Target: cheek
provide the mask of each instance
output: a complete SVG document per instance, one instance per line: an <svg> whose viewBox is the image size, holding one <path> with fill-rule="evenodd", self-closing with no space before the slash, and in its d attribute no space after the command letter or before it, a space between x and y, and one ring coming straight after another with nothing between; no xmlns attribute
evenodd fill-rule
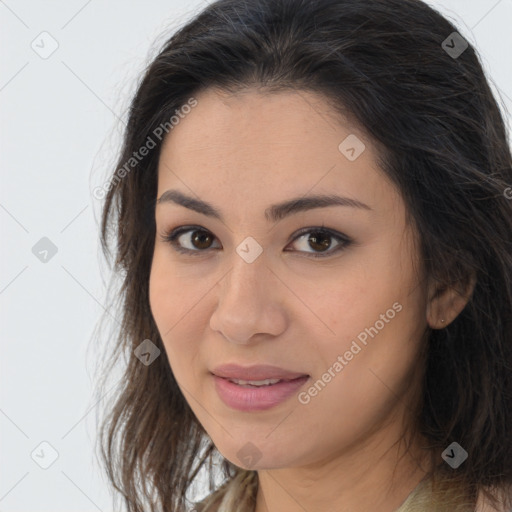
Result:
<svg viewBox="0 0 512 512"><path fill-rule="evenodd" d="M197 310L200 306L198 302L199 294L189 287L183 287L175 268L167 262L160 252L155 250L149 281L149 299L151 311L162 340L172 369L178 379L180 371L192 357L196 349L193 340L200 339L194 329L194 325L199 325L193 320L199 316Z"/></svg>
<svg viewBox="0 0 512 512"><path fill-rule="evenodd" d="M388 303L376 301L370 310L367 303L364 310L350 309L350 318L344 331L339 331L335 342L318 344L316 355L322 362L316 366L317 372L310 388L305 389L306 394L301 396L301 410L305 421L317 422L317 418L330 418L328 422L322 424L315 441L329 450L329 444L324 439L336 439L342 444L354 442L354 435L362 435L385 418L394 407L408 400L402 397L410 387L409 378L416 374L417 359L420 346L416 308L410 303L402 302L386 316ZM378 317L382 312L385 316L387 323ZM345 302L347 309L353 305Z"/></svg>
<svg viewBox="0 0 512 512"><path fill-rule="evenodd" d="M172 321L176 310L175 306L176 294L172 292L175 288L172 273L168 272L168 265L165 264L158 250L156 248L152 263L149 281L149 301L152 314L162 338L164 333L172 327Z"/></svg>
<svg viewBox="0 0 512 512"><path fill-rule="evenodd" d="M180 328L180 324L190 322L190 316L194 316L194 312L200 297L205 293L201 291L204 286L200 276L187 275L187 269L183 269L171 259L166 248L157 244L154 253L149 280L149 299L151 310L161 334L168 333L172 328L172 332Z"/></svg>
<svg viewBox="0 0 512 512"><path fill-rule="evenodd" d="M317 347L326 370L336 363L338 356L342 356L347 362L337 374L344 377L336 379L339 385L344 379L357 396L377 396L379 389L371 389L374 383L385 392L384 384L375 382L379 376L392 388L414 365L420 348L421 336L425 327L425 291L418 283L418 278L410 261L409 253L404 253L407 248L389 245L368 254L358 253L358 263L345 266L349 270L340 272L328 285L323 296L318 298L316 312L332 332L325 330L325 335L318 338ZM339 388L341 393L347 390Z"/></svg>
<svg viewBox="0 0 512 512"><path fill-rule="evenodd" d="M394 317L393 303L399 302L403 305L403 300L406 295L407 283L409 277L406 272L396 273L387 266L383 266L375 260L366 262L358 255L360 259L355 265L346 265L345 269L341 268L333 274L336 276L325 281L322 293L316 294L315 311L330 329L330 333L326 330L326 335L331 337L333 341L346 340L356 336L359 332L374 325L380 319L380 315L391 309L388 316Z"/></svg>

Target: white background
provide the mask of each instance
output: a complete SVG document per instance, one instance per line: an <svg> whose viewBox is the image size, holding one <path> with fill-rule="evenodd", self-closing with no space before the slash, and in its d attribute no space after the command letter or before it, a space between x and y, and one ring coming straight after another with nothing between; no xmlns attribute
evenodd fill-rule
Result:
<svg viewBox="0 0 512 512"><path fill-rule="evenodd" d="M111 511L108 486L95 463L93 448L95 434L93 388L88 348L92 331L104 309L105 294L98 241L98 221L101 202L92 196L92 189L104 182L115 162L124 116L139 73L164 39L204 5L205 1L154 0L150 3L115 0L45 0L0 0L0 127L0 213L1 247L0 294L1 377L0 390L0 512ZM428 2L454 21L462 35L478 48L493 89L501 95L498 101L512 113L512 0L445 0ZM44 264L32 253L32 248L42 237L48 237L59 251ZM58 42L58 49L45 60L31 48L31 44L42 46L39 35L45 30ZM35 448L41 459L50 455L50 449L38 446L45 440L58 452L58 459L47 469L43 469L30 457Z"/></svg>

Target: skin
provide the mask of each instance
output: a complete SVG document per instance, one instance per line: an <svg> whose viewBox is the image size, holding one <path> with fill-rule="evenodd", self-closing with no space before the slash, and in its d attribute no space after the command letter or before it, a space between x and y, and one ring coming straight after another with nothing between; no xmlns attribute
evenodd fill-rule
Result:
<svg viewBox="0 0 512 512"><path fill-rule="evenodd" d="M461 310L466 300L449 290L436 295L434 285L424 278L415 242L418 234L405 221L405 206L400 194L378 166L376 149L361 129L335 116L323 97L309 92L283 92L267 94L253 88L231 95L210 88L196 96L198 104L167 136L160 155L157 198L171 188L212 203L223 215L224 223L173 203L159 203L154 210L157 232L150 278L150 303L173 373L189 405L223 456L239 467L246 467L236 453L250 441L261 456L255 465L260 481L255 512L395 511L423 477L428 466L418 438L411 439L411 451L404 456L404 446L397 443L408 420L421 372L417 361L424 329L445 327ZM267 411L243 412L229 408L218 397L209 371L222 363L271 364L312 376L302 390L306 390L351 347L351 342L397 302L403 307L308 404L301 404L295 395ZM268 205L313 193L342 195L363 202L372 209L332 206L297 213L272 225L263 214ZM324 226L353 238L354 243L335 253L336 239L328 237L330 256L315 259L310 255L322 252L318 245L292 235L301 228ZM183 224L197 226L179 238L183 247L204 252L197 256L181 254L160 236ZM237 254L236 247L249 235L259 242L264 252L250 265ZM367 147L355 161L348 160L337 147L349 134L355 134ZM211 233L210 247L193 243L193 229L200 227Z"/></svg>

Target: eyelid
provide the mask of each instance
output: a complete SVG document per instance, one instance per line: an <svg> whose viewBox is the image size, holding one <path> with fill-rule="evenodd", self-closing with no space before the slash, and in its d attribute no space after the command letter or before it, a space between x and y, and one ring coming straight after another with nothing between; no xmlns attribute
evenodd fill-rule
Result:
<svg viewBox="0 0 512 512"><path fill-rule="evenodd" d="M326 228L323 224L320 226L313 226L301 228L290 236L290 241L287 245L295 241L307 233L322 233L336 240L339 244L333 248L331 248L324 252L294 251L308 258L326 258L344 250L344 249L356 242L348 236L331 228ZM176 239L183 234L196 231L203 232L207 234L211 234L217 241L218 239L211 231L201 226L195 225L183 225L164 232L160 236L160 240L165 243L169 243L177 252L193 256L201 255L217 248L210 247L204 250L196 249L190 249L179 246Z"/></svg>

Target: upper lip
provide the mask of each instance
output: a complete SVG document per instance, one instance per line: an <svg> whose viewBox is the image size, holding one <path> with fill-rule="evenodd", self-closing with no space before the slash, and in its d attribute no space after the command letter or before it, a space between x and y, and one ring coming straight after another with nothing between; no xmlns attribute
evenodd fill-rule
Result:
<svg viewBox="0 0 512 512"><path fill-rule="evenodd" d="M247 380L258 380L273 379L290 380L309 375L299 372L295 372L271 365L264 365L242 366L234 364L227 364L216 367L212 372L213 374L219 377L230 379Z"/></svg>

